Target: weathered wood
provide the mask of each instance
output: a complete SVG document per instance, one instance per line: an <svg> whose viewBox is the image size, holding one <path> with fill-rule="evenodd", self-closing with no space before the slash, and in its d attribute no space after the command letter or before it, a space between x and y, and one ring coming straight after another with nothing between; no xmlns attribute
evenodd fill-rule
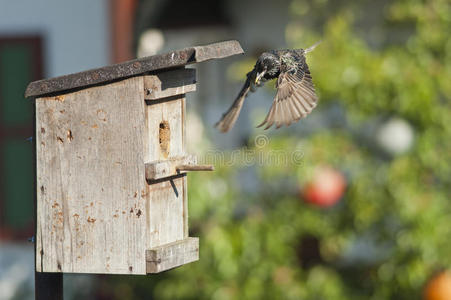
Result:
<svg viewBox="0 0 451 300"><path fill-rule="evenodd" d="M133 60L114 65L58 77L33 82L28 85L25 93L25 97L34 97L41 96L53 93L59 93L70 90L80 88L85 88L89 86L108 83L118 80L158 70L179 67L189 64L200 62L212 59L221 58L244 53L238 41L233 40L223 42L215 43L203 46L191 47L162 54Z"/></svg>
<svg viewBox="0 0 451 300"><path fill-rule="evenodd" d="M188 179L186 175L185 178L183 188L183 197L184 201L183 206L183 224L184 230L183 234L184 238L188 238L189 234L188 212ZM185 150L186 148L186 115L186 97L181 100L182 113L181 117L183 126L182 127L182 144Z"/></svg>
<svg viewBox="0 0 451 300"><path fill-rule="evenodd" d="M214 171L214 167L211 165L200 165L188 164L185 164L181 165L177 165L176 168L177 172L190 171Z"/></svg>
<svg viewBox="0 0 451 300"><path fill-rule="evenodd" d="M36 270L47 272L118 273L123 274L146 274L145 250L154 244L149 243L149 189L145 177L145 152L150 147L147 145L146 110L142 77L135 77L104 86L94 87L59 96L36 99L37 125L37 188L38 198L37 205Z"/></svg>
<svg viewBox="0 0 451 300"><path fill-rule="evenodd" d="M185 231L184 214L184 207L187 200L187 194L185 184L186 178L186 174L182 174L163 181L149 184L149 224L148 245L147 249L183 239Z"/></svg>
<svg viewBox="0 0 451 300"><path fill-rule="evenodd" d="M178 241L150 249L151 250L146 251L147 273L158 273L167 270L192 262L199 260L199 239L191 237Z"/></svg>
<svg viewBox="0 0 451 300"><path fill-rule="evenodd" d="M192 165L196 164L196 158L192 155L188 155L188 156L172 158L168 160L158 161L145 164L146 174L146 179L150 181L152 180L156 180L176 175L181 173L177 171L176 167L181 164Z"/></svg>
<svg viewBox="0 0 451 300"><path fill-rule="evenodd" d="M35 300L63 300L63 273L51 273L37 272L35 267L34 273L35 291ZM33 110L33 136L32 140L33 144L33 175L34 179L33 184L34 191L33 195L34 217L34 221L35 235L36 237L37 211L37 183L36 179L37 169L36 138L36 110L34 105ZM34 249L35 265L37 256L36 253L36 242L34 242Z"/></svg>
<svg viewBox="0 0 451 300"><path fill-rule="evenodd" d="M187 231L187 225L185 217L186 212L185 207L187 202L186 181L186 176L181 174L164 181L150 182L149 187L149 242L150 248L170 243L184 238ZM176 160L181 157L186 157L184 131L185 99L183 94L176 98L162 102L155 102L151 101L147 106L147 111L146 116L148 147L146 156L147 162L166 161Z"/></svg>
<svg viewBox="0 0 451 300"><path fill-rule="evenodd" d="M147 162L166 160L170 158L182 157L186 155L184 146L183 135L183 113L184 105L183 103L184 95L180 95L179 97L171 100L160 103L158 103L147 105L147 113L146 117L148 137ZM162 132L163 127L165 128L164 135L160 136Z"/></svg>
<svg viewBox="0 0 451 300"><path fill-rule="evenodd" d="M206 46L198 46L194 47L195 51L195 62L201 62L213 59L223 58L238 54L243 54L244 52L240 45L238 41L234 40L229 40L231 41L227 41L216 43L210 44Z"/></svg>
<svg viewBox="0 0 451 300"><path fill-rule="evenodd" d="M144 76L145 98L147 100L154 100L166 97L169 97L195 91L196 89L196 69L178 69L158 73L154 75L148 75Z"/></svg>

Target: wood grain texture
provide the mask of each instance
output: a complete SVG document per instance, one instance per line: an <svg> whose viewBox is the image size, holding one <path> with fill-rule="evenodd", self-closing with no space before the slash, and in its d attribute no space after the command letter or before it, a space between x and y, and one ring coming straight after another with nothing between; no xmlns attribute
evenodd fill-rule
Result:
<svg viewBox="0 0 451 300"><path fill-rule="evenodd" d="M199 238L187 238L180 241L175 242L164 245L151 249L146 252L147 268L147 273L157 273L177 267L191 262L199 260Z"/></svg>
<svg viewBox="0 0 451 300"><path fill-rule="evenodd" d="M184 217L184 204L186 200L186 192L184 183L186 179L186 174L182 174L157 183L153 183L149 185L149 209L148 213L149 217L149 246L145 250L158 246L183 239L185 230Z"/></svg>
<svg viewBox="0 0 451 300"><path fill-rule="evenodd" d="M153 182L149 182L149 203L148 207L149 221L149 246L146 250L158 246L166 244L183 239L187 230L184 216L186 213L185 208L187 200L186 184L186 178L185 173L168 178L168 180ZM184 126L184 95L180 95L178 98L161 102L148 102L147 109L146 119L148 138L148 145L146 161L151 164L157 162L172 161L182 157L186 157L185 146L185 139L183 138ZM165 133L161 136L161 124L169 128L170 133ZM161 146L167 136L170 136L169 145L163 147Z"/></svg>
<svg viewBox="0 0 451 300"><path fill-rule="evenodd" d="M167 97L183 94L190 92L194 92L196 89L196 69L185 69L180 69L172 70L156 73L158 74L144 76L145 98L147 100L155 100Z"/></svg>
<svg viewBox="0 0 451 300"><path fill-rule="evenodd" d="M150 162L166 160L172 158L185 156L185 151L183 135L183 118L182 118L184 106L184 95L180 95L179 97L168 101L154 103L150 102L147 106L147 111L146 120L148 136L148 146L146 158L146 162ZM160 143L160 128L164 124L169 127L169 134L170 138L168 147L163 147L166 149L162 149L161 144L164 143L164 136Z"/></svg>
<svg viewBox="0 0 451 300"><path fill-rule="evenodd" d="M37 254L36 265L37 271L56 272L146 274L145 249L149 249L147 234L148 214L146 207L149 191L145 177L144 156L147 141L144 94L142 77L135 77L103 86L90 88L60 96L40 98L36 100L37 172Z"/></svg>
<svg viewBox="0 0 451 300"><path fill-rule="evenodd" d="M189 237L188 206L188 178L186 175L184 182L184 193L183 197L184 199L183 214L184 234L184 238L188 238ZM182 116L181 117L183 126L182 127L182 144L186 145L186 126L186 98L182 98L181 101L182 112ZM186 146L184 148L186 150Z"/></svg>

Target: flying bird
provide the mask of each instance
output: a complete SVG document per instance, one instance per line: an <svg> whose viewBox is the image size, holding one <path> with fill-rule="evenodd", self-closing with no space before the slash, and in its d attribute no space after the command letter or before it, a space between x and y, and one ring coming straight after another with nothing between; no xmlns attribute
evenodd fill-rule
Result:
<svg viewBox="0 0 451 300"><path fill-rule="evenodd" d="M258 127L266 125L265 130L270 128L274 123L277 129L284 125L288 126L297 121L305 117L316 107L318 100L307 63L305 55L313 50L319 43L319 42L306 49L282 50L272 50L261 54L252 70L247 75L246 81L240 92L230 108L215 125L221 132L227 132L234 126L244 102L249 92L262 85L265 81L277 78L276 86L277 90L273 103L265 119Z"/></svg>

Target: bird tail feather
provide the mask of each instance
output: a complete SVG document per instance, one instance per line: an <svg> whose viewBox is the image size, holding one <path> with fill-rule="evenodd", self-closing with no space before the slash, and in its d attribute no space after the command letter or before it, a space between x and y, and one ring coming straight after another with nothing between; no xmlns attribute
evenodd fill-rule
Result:
<svg viewBox="0 0 451 300"><path fill-rule="evenodd" d="M224 113L220 121L215 124L215 127L219 129L220 131L224 133L230 130L234 125L238 117L246 97L249 92L254 86L252 82L255 80L256 74L255 68L246 75L247 76L246 81L239 94L232 105L226 113Z"/></svg>
<svg viewBox="0 0 451 300"><path fill-rule="evenodd" d="M219 129L220 131L224 133L230 130L234 125L237 119L243 105L243 103L245 99L245 95L242 95L236 99L233 104L230 108L222 117L220 121L215 124L215 127Z"/></svg>

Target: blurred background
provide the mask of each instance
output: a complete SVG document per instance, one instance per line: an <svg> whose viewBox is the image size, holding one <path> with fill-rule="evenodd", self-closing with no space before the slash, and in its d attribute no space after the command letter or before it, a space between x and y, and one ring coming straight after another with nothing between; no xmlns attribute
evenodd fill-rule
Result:
<svg viewBox="0 0 451 300"><path fill-rule="evenodd" d="M449 0L340 1L324 0L195 0L191 1L171 0L39 0L0 0L0 299L34 299L33 244L26 241L33 235L33 185L32 144L28 139L32 134L32 103L23 98L24 88L31 81L75 72L180 48L230 39L238 39L247 54L196 65L198 81L197 92L189 94L187 99L189 147L217 167L215 172L189 174L189 192L190 236L200 236L200 261L155 276L64 275L65 299L379 299L451 299L451 275L446 271L451 262L451 4ZM319 105L308 118L288 128L264 130L254 128L265 117L275 93L273 82L248 97L235 128L224 136L212 127L234 99L259 54L268 49L309 47L319 39L323 42L307 58L320 101Z"/></svg>

